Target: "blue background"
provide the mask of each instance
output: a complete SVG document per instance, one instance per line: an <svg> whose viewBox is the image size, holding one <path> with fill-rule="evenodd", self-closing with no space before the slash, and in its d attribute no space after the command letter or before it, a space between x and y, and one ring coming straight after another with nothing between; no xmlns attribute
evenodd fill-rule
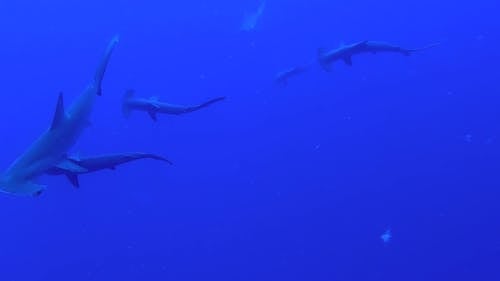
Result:
<svg viewBox="0 0 500 281"><path fill-rule="evenodd" d="M36 280L477 280L500 280L500 161L499 34L499 1L300 1L269 0L255 30L241 33L239 28L245 14L258 9L258 1L31 1L0 1L0 80L2 85L0 123L2 150L0 165L4 170L50 124L59 90L64 92L67 104L82 91L91 77L108 40L117 32L121 38L104 80L103 96L97 100L91 125L73 150L84 155L131 151L154 152L168 157L174 165L145 160L121 166L116 170L81 176L82 189L74 190L64 177L42 177L39 181L49 188L39 199L0 195L0 277L1 281ZM328 74L315 65L305 74L291 79L287 88L275 87L272 80L276 72L314 59L318 47L336 48L340 42L350 43L363 40L381 40L412 48L442 41L441 46L406 57L396 54L360 55L353 58L353 68L338 62ZM156 96L171 103L194 104L221 95L228 99L205 110L181 116L160 116L156 124L144 113L134 113L128 121L121 116L120 104L123 93L132 87L143 97ZM379 236L390 227L394 239L384 245Z"/></svg>

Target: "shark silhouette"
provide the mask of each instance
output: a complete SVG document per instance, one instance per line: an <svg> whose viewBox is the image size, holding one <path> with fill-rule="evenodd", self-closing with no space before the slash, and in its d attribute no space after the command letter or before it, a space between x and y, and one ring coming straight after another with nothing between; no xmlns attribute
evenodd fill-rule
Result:
<svg viewBox="0 0 500 281"><path fill-rule="evenodd" d="M176 105L163 102L159 101L157 97L143 98L139 98L134 96L135 92L132 90L128 90L125 94L122 101L122 111L125 117L128 117L132 111L143 111L147 112L153 121L157 121L157 113L176 115L183 114L199 110L217 102L221 101L225 99L225 97L218 97L197 105L191 106Z"/></svg>
<svg viewBox="0 0 500 281"><path fill-rule="evenodd" d="M110 154L83 158L77 157L68 157L67 160L76 166L83 168L78 170L72 169L68 169L67 167L55 166L47 170L46 174L53 175L65 175L74 187L80 187L78 176L84 174L107 169L115 170L116 166L140 159L152 159L161 161L172 164L168 159L154 154L142 153L121 153L117 154Z"/></svg>
<svg viewBox="0 0 500 281"><path fill-rule="evenodd" d="M25 152L16 159L4 173L0 175L0 191L16 195L31 196L39 195L45 189L45 185L39 185L33 181L38 177L54 166L73 171L84 171L84 168L67 159L66 155L68 151L75 143L89 123L89 119L96 97L101 95L101 87L103 78L111 55L118 41L118 37L114 37L110 42L93 78L89 85L67 110L64 108L63 95L59 94L56 108L50 128L43 133Z"/></svg>
<svg viewBox="0 0 500 281"><path fill-rule="evenodd" d="M288 80L292 77L297 76L307 71L307 67L305 66L297 66L289 68L277 73L274 80L275 83L283 86L287 86L288 84Z"/></svg>
<svg viewBox="0 0 500 281"><path fill-rule="evenodd" d="M369 40L346 45L341 44L341 46L328 52L322 48L318 49L317 60L324 70L329 71L332 63L336 61L344 61L346 65L352 66L352 56L363 53L370 53L375 54L383 52L398 53L408 56L413 53L437 46L440 43L433 44L420 48L411 49L402 47L388 43L379 41L367 41Z"/></svg>

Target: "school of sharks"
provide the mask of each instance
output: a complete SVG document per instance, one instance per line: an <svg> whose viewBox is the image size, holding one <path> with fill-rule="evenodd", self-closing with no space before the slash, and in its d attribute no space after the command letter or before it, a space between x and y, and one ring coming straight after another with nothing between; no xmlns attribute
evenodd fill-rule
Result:
<svg viewBox="0 0 500 281"><path fill-rule="evenodd" d="M102 94L103 79L112 54L119 41L118 36L114 36L110 41L91 81L84 90L70 106L66 108L62 92L58 95L55 111L50 127L17 158L5 171L0 174L0 191L10 194L22 196L39 196L47 187L37 182L38 178L42 175L65 175L73 187L80 187L79 175L90 173L105 169L113 170L119 165L141 159L151 159L170 164L170 160L156 154L135 152L117 153L85 157L70 155L71 151L88 125L94 104ZM352 44L343 44L339 47L331 50L319 49L315 60L307 65L293 67L278 73L275 78L276 83L286 85L289 79L307 71L312 63L317 63L326 71L331 71L332 64L338 61L344 62L347 66L352 66L352 58L358 54L367 53L375 54L383 52L397 53L406 56L436 46L436 44L414 49L402 47L383 42L373 41L362 41ZM157 114L167 114L178 115L193 112L224 100L226 97L217 97L193 106L176 105L161 101L156 97L145 98L139 96L132 90L128 90L123 96L121 103L123 116L127 117L134 111L146 112L154 122L158 120ZM255 17L245 22L242 29L248 30L255 26ZM262 13L263 5L257 13Z"/></svg>

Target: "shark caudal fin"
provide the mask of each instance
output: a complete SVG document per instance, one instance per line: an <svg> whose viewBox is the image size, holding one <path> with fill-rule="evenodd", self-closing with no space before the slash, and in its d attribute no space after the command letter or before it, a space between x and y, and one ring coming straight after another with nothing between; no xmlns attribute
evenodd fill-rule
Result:
<svg viewBox="0 0 500 281"><path fill-rule="evenodd" d="M130 89L126 91L122 98L122 113L124 117L129 117L132 111L129 105L128 104L128 100L133 97L134 97L135 93L135 91Z"/></svg>
<svg viewBox="0 0 500 281"><path fill-rule="evenodd" d="M102 89L101 91L102 82L109 60L114 49L119 41L119 37L118 36L114 36L108 44L107 48L95 74L94 81L94 85L97 89L97 95L102 95Z"/></svg>
<svg viewBox="0 0 500 281"><path fill-rule="evenodd" d="M224 96L220 97L215 98L203 103L193 107L191 107L189 111L193 111L201 109L209 106L217 102L219 102L226 99L226 97Z"/></svg>
<svg viewBox="0 0 500 281"><path fill-rule="evenodd" d="M440 43L442 42L438 42L438 43L429 44L429 45L420 48L410 49L403 49L403 54L407 56L411 55L413 53L425 50L436 47L442 44Z"/></svg>
<svg viewBox="0 0 500 281"><path fill-rule="evenodd" d="M137 159L142 159L146 158L156 160L165 162L171 165L173 165L173 163L165 157L154 154L144 153L139 153L137 154L136 155Z"/></svg>

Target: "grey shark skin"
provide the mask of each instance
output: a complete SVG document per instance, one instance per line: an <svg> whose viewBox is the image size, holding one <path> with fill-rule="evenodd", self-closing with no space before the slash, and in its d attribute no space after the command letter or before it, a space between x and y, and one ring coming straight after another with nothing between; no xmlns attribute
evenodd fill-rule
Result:
<svg viewBox="0 0 500 281"><path fill-rule="evenodd" d="M169 164L173 164L168 159L154 154L142 153L121 153L119 154L112 154L90 157L81 158L79 157L69 157L67 159L76 165L83 168L82 170L73 170L62 167L54 166L45 172L50 175L65 175L74 187L80 187L78 177L79 175L106 169L115 170L116 166L140 159L151 159L165 162Z"/></svg>
<svg viewBox="0 0 500 281"><path fill-rule="evenodd" d="M46 172L50 168L56 166L77 170L82 168L66 160L66 155L69 150L77 140L83 131L89 125L89 118L96 96L101 95L101 86L103 77L112 52L118 42L118 38L114 37L110 42L104 56L99 64L94 78L81 95L76 99L68 110L64 110L63 95L59 94L57 105L51 126L20 156L14 161L11 165L0 177L0 191L7 193L24 196L32 196L39 195L45 188L45 186L34 183L35 179Z"/></svg>
<svg viewBox="0 0 500 281"><path fill-rule="evenodd" d="M405 48L399 46L384 42L378 41L364 41L348 45L343 45L336 49L330 51L326 51L322 48L318 49L317 59L321 66L327 71L329 71L331 63L341 60L345 62L346 65L352 66L352 56L363 53L370 53L375 54L383 52L398 53L408 56L415 52L421 51L427 49L437 46L440 43L433 44L420 48L411 49Z"/></svg>
<svg viewBox="0 0 500 281"><path fill-rule="evenodd" d="M291 68L290 68L280 72L276 75L274 80L276 84L282 85L283 86L287 86L288 82L288 80L292 77L299 75L303 73L307 70L307 68L303 66L296 66Z"/></svg>
<svg viewBox="0 0 500 281"><path fill-rule="evenodd" d="M128 90L125 94L122 101L122 111L125 117L128 117L132 111L143 111L147 112L153 121L157 121L157 113L165 114L178 115L187 113L199 110L217 102L221 101L225 99L225 97L218 97L210 100L201 104L193 106L189 106L177 105L161 102L155 97L147 98L140 98L134 97L134 90Z"/></svg>

